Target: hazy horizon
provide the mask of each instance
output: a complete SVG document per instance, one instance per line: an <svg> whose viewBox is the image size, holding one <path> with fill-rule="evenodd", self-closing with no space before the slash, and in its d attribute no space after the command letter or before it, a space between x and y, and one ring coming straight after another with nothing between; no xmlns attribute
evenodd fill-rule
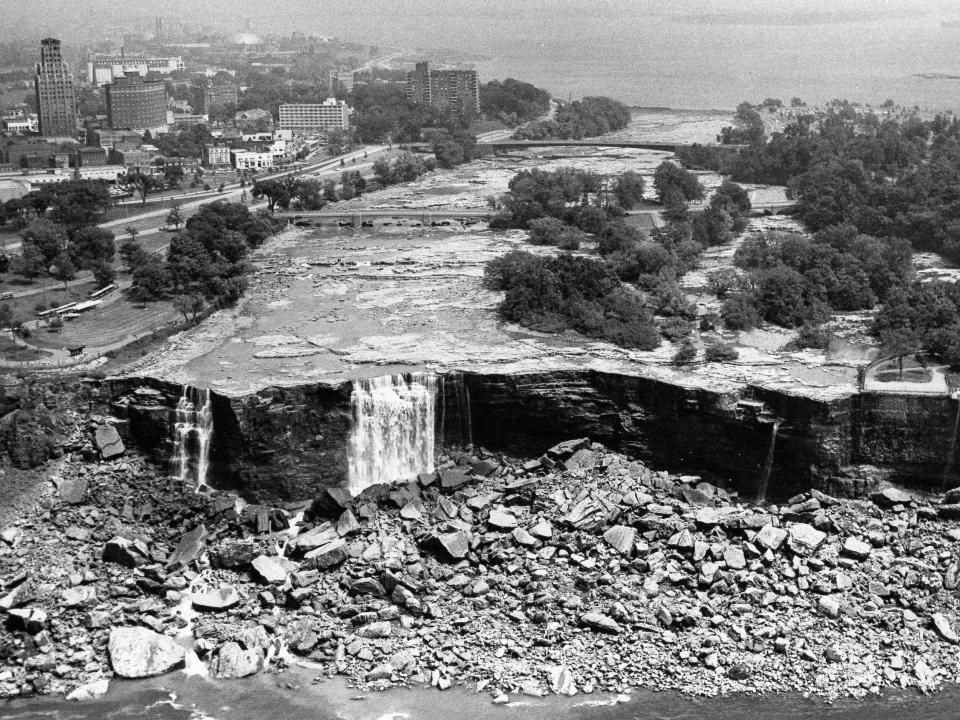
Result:
<svg viewBox="0 0 960 720"><path fill-rule="evenodd" d="M33 4L7 8L0 37L33 40L50 34L76 46L96 41L119 40L118 25L134 23L151 33L155 15L162 16L171 30L178 20L210 25L227 32L242 29L246 20L258 35L286 34L294 30L384 46L451 49L488 59L476 65L482 80L512 76L541 85L560 97L604 93L632 104L706 108L731 108L744 99L799 96L816 102L840 96L871 104L891 97L899 103L942 109L960 106L960 62L956 53L960 30L940 27L943 20L960 19L960 6L944 0L808 0L801 8L791 9L774 0L590 0L532 0L525 2L458 0L332 0L321 5L303 0L279 0L268 5L250 0L157 0L146 7L113 0L93 0L76 5L56 0L36 0Z"/></svg>

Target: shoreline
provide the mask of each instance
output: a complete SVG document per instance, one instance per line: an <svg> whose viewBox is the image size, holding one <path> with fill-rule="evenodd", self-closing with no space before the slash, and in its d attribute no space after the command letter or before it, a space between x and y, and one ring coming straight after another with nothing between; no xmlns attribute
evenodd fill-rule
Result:
<svg viewBox="0 0 960 720"><path fill-rule="evenodd" d="M177 674L140 681L113 681L105 696L81 701L67 701L63 695L0 700L0 714L15 720L100 720L128 709L149 720L261 720L268 713L275 717L296 717L305 720L375 720L379 719L448 720L451 705L459 708L462 716L480 720L508 717L512 720L629 720L639 717L682 717L686 720L735 720L747 714L754 720L805 720L826 715L832 720L898 720L904 717L949 718L960 694L960 686L954 685L930 696L914 690L891 689L865 698L830 701L800 693L743 694L698 698L667 691L632 690L629 694L568 697L521 697L502 705L494 704L489 694L460 686L443 691L428 687L396 688L360 693L343 678L314 683L305 670L292 668L280 673L271 673L234 681L219 681Z"/></svg>

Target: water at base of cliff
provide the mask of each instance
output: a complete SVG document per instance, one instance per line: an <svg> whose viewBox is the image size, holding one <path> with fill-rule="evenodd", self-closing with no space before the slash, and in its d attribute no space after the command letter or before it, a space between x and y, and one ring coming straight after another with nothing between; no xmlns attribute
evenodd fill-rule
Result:
<svg viewBox="0 0 960 720"><path fill-rule="evenodd" d="M412 373L354 380L351 398L353 423L348 446L348 489L354 495L375 484L414 480L420 473L428 473L434 471L435 432L436 376L426 373Z"/></svg>
<svg viewBox="0 0 960 720"><path fill-rule="evenodd" d="M797 694L737 695L710 698L685 696L674 692L633 691L628 697L600 694L540 698L512 695L509 706L493 706L490 695L456 687L443 692L433 689L395 689L377 693L360 693L341 679L312 683L313 673L296 669L280 674L260 675L241 680L225 681L185 677L182 672L143 681L112 681L106 697L81 703L67 702L59 697L0 702L0 718L7 720L176 720L262 720L266 718L295 718L299 720L373 720L382 718L412 720L448 720L453 716L478 720L740 720L901 720L912 717L927 720L954 720L960 689L952 686L939 693L924 696L914 691L894 691L858 700L841 700L831 704Z"/></svg>

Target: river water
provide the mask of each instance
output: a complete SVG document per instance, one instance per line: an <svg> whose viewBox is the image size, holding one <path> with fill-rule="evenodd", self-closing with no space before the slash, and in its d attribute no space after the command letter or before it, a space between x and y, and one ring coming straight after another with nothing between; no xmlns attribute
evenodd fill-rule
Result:
<svg viewBox="0 0 960 720"><path fill-rule="evenodd" d="M104 698L77 704L54 698L0 702L0 718L12 720L125 720L132 717L147 720L412 720L449 720L454 717L476 720L739 720L746 717L753 720L904 720L911 718L946 720L956 718L960 689L953 688L925 697L913 691L893 692L860 700L842 700L832 704L795 694L760 696L739 695L714 698L691 698L672 693L636 692L630 696L580 695L570 698L549 697L545 698L515 697L507 707L494 705L488 692L474 693L462 688L442 692L431 689L396 689L378 693L359 693L338 679L315 684L302 669L280 674L263 675L237 681L214 681L177 673L146 681L114 681Z"/></svg>
<svg viewBox="0 0 960 720"><path fill-rule="evenodd" d="M244 680L215 681L177 673L144 681L114 681L105 697L81 704L53 698L0 702L0 718L12 720L125 720L132 717L147 720L378 720L449 720L453 717L475 720L742 720L898 720L921 718L925 720L952 720L956 718L960 689L954 687L933 695L920 695L914 691L892 692L859 700L841 700L831 704L797 694L760 696L738 695L714 698L692 698L673 693L640 692L618 696L600 694L542 698L516 697L506 706L494 705L488 692L474 693L462 688L442 692L431 689L397 689L376 693L359 693L338 679L315 684L303 670L293 670L277 675L262 675Z"/></svg>

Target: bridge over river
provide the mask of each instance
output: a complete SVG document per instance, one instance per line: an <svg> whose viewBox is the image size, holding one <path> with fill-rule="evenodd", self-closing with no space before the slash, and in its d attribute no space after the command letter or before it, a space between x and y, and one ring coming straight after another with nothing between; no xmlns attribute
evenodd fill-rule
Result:
<svg viewBox="0 0 960 720"><path fill-rule="evenodd" d="M313 211L292 210L275 212L273 217L290 222L312 225L369 226L399 225L406 226L459 223L466 225L487 221L495 214L487 209L429 208L391 208L339 209L328 207L321 210ZM757 213L779 213L787 211L793 207L793 203L788 201L756 203L751 210ZM662 207L654 205L629 211L626 216L658 216L662 211ZM691 210L697 210L697 205L693 204Z"/></svg>
<svg viewBox="0 0 960 720"><path fill-rule="evenodd" d="M598 139L594 140L500 140L477 143L496 150L519 150L544 147L586 147L636 149L659 151L674 153L681 149L686 149L696 147L711 148L729 151L738 151L747 146L730 144L725 145L715 144L670 143L630 141L617 141ZM414 143L403 146L409 149L425 151L432 151L433 146L429 143Z"/></svg>

